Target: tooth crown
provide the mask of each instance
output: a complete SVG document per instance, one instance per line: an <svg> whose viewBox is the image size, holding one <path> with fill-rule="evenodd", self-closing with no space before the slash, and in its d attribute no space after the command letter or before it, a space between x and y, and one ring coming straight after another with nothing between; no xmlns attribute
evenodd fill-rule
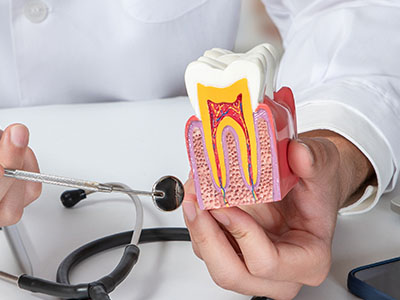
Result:
<svg viewBox="0 0 400 300"><path fill-rule="evenodd" d="M202 57L188 65L185 75L187 91L196 115L187 122L186 134L189 157L194 177L197 195L200 207L208 209L224 206L248 204L278 200L288 191L281 189L281 184L287 180L280 181L280 171L294 182L286 162L280 163L285 167L281 170L277 160L280 152L286 157L286 150L281 147L282 137L287 140L295 134L294 122L294 104L293 99L283 103L267 102L273 97L276 56L270 45L265 44L256 47L245 54L238 54L222 49L207 50ZM286 122L275 122L274 117L278 112L281 118L290 118L286 121L287 126L280 126ZM276 140L278 129L280 133L280 139Z"/></svg>
<svg viewBox="0 0 400 300"><path fill-rule="evenodd" d="M210 86L224 88L229 86L241 79L246 78L248 81L251 104L254 111L257 107L259 102L263 100L264 92L271 98L273 97L274 85L274 78L277 58L272 54L270 50L272 46L264 44L256 47L246 53L242 54L233 53L227 50L215 48L211 50L206 51L204 55L197 60L189 64L186 70L185 79L188 95L197 116L200 117L200 113L197 92L197 88L196 84L200 83L205 86ZM267 84L267 91L265 89Z"/></svg>

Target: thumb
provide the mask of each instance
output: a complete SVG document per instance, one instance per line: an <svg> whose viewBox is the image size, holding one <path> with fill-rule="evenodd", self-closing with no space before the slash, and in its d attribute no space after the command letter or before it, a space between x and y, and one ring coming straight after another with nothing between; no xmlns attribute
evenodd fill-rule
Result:
<svg viewBox="0 0 400 300"><path fill-rule="evenodd" d="M292 140L289 145L288 152L288 157L289 165L295 175L303 179L318 179L322 174L322 172L326 172L328 167L335 168L336 166L336 162L339 162L339 154L335 145L327 139L323 138L301 138L303 139Z"/></svg>
<svg viewBox="0 0 400 300"><path fill-rule="evenodd" d="M24 125L20 124L13 124L6 128L4 132L1 131L0 138L0 172L2 175L4 171L3 168L7 168L20 169L23 165L24 158L27 147L29 140L29 131ZM2 189L0 192L0 199L2 198L3 194L9 188L2 185ZM7 185L11 185L11 181L7 181Z"/></svg>
<svg viewBox="0 0 400 300"><path fill-rule="evenodd" d="M0 141L0 173L3 174L4 172L3 168L7 168L20 169L23 165L25 153L26 152L29 139L29 134L28 130L24 125L20 124L13 124L6 128L4 132L2 133ZM1 178L0 181L0 202L7 193L10 187L14 181L9 179Z"/></svg>
<svg viewBox="0 0 400 300"><path fill-rule="evenodd" d="M13 124L6 128L1 137L0 142L0 163L3 167L10 168L21 168L23 164L23 161L29 140L29 131L24 125L20 124Z"/></svg>

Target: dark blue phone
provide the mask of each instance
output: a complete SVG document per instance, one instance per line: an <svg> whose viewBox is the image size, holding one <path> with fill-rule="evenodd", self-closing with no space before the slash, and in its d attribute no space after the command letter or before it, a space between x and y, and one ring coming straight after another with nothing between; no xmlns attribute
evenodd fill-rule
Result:
<svg viewBox="0 0 400 300"><path fill-rule="evenodd" d="M349 272L347 283L349 291L353 294L365 300L400 300L400 257L391 259L387 260L356 268Z"/></svg>

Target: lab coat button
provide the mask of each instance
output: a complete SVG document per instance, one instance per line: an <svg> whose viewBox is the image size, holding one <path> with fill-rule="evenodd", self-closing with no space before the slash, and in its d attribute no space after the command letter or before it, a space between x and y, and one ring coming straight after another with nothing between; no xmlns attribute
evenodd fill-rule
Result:
<svg viewBox="0 0 400 300"><path fill-rule="evenodd" d="M39 23L43 21L47 18L48 14L48 7L43 1L37 0L30 0L25 4L24 9L24 14L27 19L34 23Z"/></svg>

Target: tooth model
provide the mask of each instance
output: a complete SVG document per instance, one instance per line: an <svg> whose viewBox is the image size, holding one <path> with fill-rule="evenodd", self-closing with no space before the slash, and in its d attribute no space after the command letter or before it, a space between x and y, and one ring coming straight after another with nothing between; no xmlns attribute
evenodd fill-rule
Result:
<svg viewBox="0 0 400 300"><path fill-rule="evenodd" d="M276 63L276 53L271 45L263 44L242 55L221 49L211 49L196 61L189 64L186 70L185 77L187 92L195 113L188 121L186 127L186 139L190 163L194 178L196 193L200 208L207 209L277 201L282 199L298 181L289 169L287 158L288 141L296 136L296 121L294 101L290 88L282 88L278 93L274 93L274 82Z"/></svg>

